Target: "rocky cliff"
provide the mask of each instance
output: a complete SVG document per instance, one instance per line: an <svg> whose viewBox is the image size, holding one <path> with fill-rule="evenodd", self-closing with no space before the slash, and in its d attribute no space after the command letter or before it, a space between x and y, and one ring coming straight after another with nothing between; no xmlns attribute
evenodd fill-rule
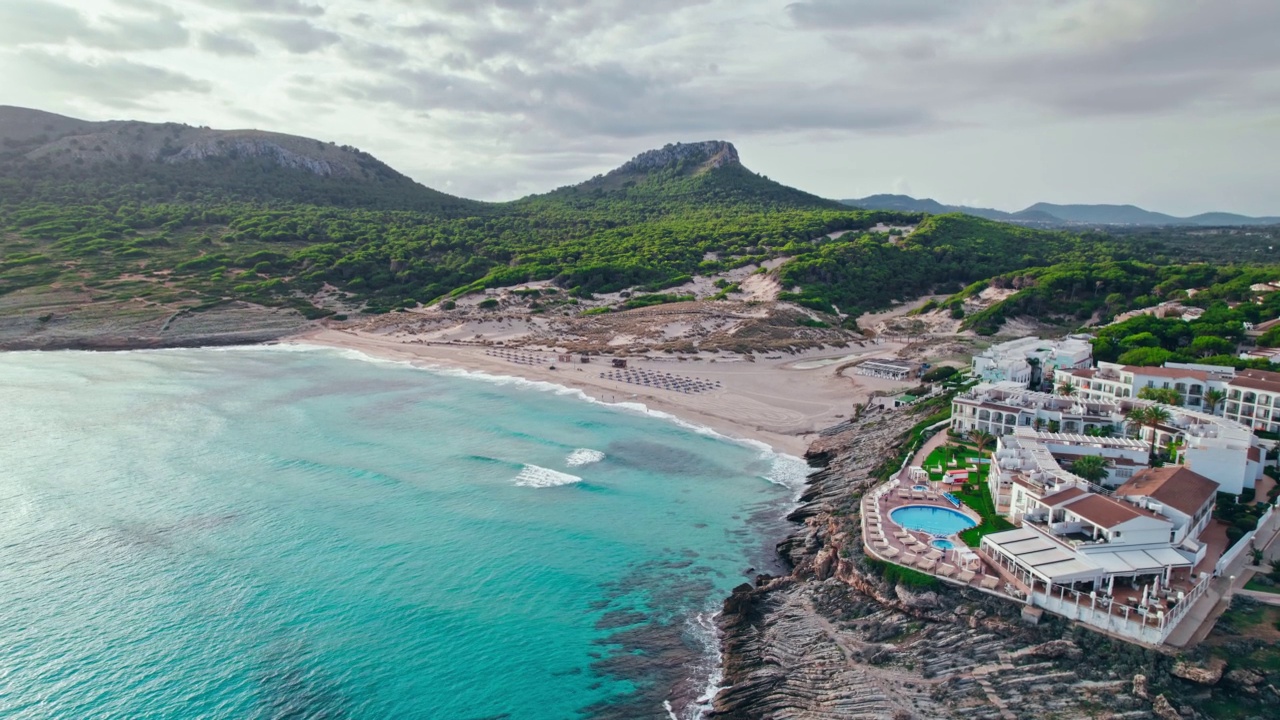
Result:
<svg viewBox="0 0 1280 720"><path fill-rule="evenodd" d="M1152 704L1172 682L1172 660L1164 655L1113 641L1049 617L1033 628L1020 622L1020 607L976 591L940 584L915 589L884 581L882 571L867 561L862 551L858 519L859 497L876 482L868 476L876 465L892 455L917 416L876 413L845 425L815 442L807 457L819 469L791 518L799 527L777 549L795 569L786 577L759 577L755 585L741 585L726 602L721 618L725 683L707 717L719 719L936 718L1155 718Z"/></svg>
<svg viewBox="0 0 1280 720"><path fill-rule="evenodd" d="M683 164L686 169L692 172L701 172L712 169L741 164L736 148L730 143L723 141L705 141L707 142L669 144L661 148L642 153L618 168L611 174L640 174L677 166Z"/></svg>

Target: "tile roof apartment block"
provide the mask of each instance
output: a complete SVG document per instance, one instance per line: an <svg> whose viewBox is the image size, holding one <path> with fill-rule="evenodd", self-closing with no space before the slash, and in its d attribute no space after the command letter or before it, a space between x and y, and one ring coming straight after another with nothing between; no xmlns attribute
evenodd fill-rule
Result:
<svg viewBox="0 0 1280 720"><path fill-rule="evenodd" d="M1224 548L1214 544L1206 533L1217 494L1218 484L1186 467L1142 468L1114 489L1091 484L1062 465L1064 447L1076 452L1090 448L1097 453L1124 453L1133 448L1122 438L1067 437L1020 427L998 439L988 480L1000 512L1019 528L983 536L978 553L999 570L1036 606L1134 638L1158 644L1185 614L1188 603L1202 592Z"/></svg>
<svg viewBox="0 0 1280 720"><path fill-rule="evenodd" d="M1059 368L1055 370L1055 383L1069 381L1077 387L1077 396L1089 400L1115 400L1137 397L1144 387L1172 389L1179 393L1181 405L1189 409L1209 411L1258 431L1280 434L1280 373L1250 369L1237 372L1232 368L1194 364L1168 363L1161 367L1141 367L1102 362L1095 369ZM1226 400L1210 408L1204 396L1209 389L1225 392Z"/></svg>
<svg viewBox="0 0 1280 720"><path fill-rule="evenodd" d="M1148 401L1131 398L1094 399L1087 396L1069 397L1032 392L1012 382L979 385L953 398L951 430L962 434L974 429L984 430L998 437L1018 434L1017 451L1025 454L1048 453L1069 466L1073 456L1100 455L1109 461L1109 474L1103 485L1119 485L1148 465L1147 456L1152 439L1160 447L1172 444L1177 448L1177 461L1220 485L1222 491L1238 495L1246 488L1253 488L1262 475L1264 455L1258 439L1248 427L1234 420L1183 407L1163 406L1170 412L1170 423L1152 428L1131 428L1125 416L1133 408L1154 405ZM998 502L1009 498L1009 489L992 487L993 496ZM1095 437L1090 434L1105 428L1115 437ZM1128 429L1141 437L1123 437Z"/></svg>

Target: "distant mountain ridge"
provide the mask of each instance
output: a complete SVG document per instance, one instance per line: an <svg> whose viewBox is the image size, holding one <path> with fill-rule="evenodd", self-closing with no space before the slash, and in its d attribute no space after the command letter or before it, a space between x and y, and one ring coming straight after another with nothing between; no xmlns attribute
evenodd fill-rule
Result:
<svg viewBox="0 0 1280 720"><path fill-rule="evenodd" d="M28 108L0 106L0 177L12 177L26 182L47 181L113 185L147 184L155 199L161 199L168 188L180 188L179 192L197 192L214 188L242 199L283 199L398 208L468 211L483 204L455 197L424 187L363 150L314 139L253 129L219 130L176 123L152 123L137 121L86 121Z"/></svg>
<svg viewBox="0 0 1280 720"><path fill-rule="evenodd" d="M919 199L904 195L880 194L857 199L840 200L845 205L874 210L888 210L937 214L958 212L993 220L1032 225L1074 225L1193 226L1267 225L1280 224L1280 216L1255 217L1223 212L1210 212L1184 218L1146 210L1133 205L1085 204L1062 205L1042 202L1013 213L994 209L944 204L932 199Z"/></svg>

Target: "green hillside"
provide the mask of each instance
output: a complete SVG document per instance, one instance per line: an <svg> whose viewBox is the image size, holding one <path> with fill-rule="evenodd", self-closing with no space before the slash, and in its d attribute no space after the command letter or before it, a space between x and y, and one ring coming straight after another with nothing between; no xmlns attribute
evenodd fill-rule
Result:
<svg viewBox="0 0 1280 720"><path fill-rule="evenodd" d="M718 141L671 145L642 154L610 173L574 186L508 203L479 203L426 189L360 150L279 134L138 123L93 123L0 107L0 296L58 288L96 301L134 299L196 308L232 299L296 308L312 318L325 314L309 298L328 285L370 314L433 301L480 289L548 279L578 296L634 288L652 292L683 283L694 274L709 274L782 257L776 272L790 299L810 307L856 314L929 292L955 292L976 281L1060 263L1163 262L1160 240L1039 231L967 216L859 210L778 184L743 167L732 144ZM872 231L881 224L919 226L909 236ZM1199 240L1183 238L1179 256L1194 257Z"/></svg>

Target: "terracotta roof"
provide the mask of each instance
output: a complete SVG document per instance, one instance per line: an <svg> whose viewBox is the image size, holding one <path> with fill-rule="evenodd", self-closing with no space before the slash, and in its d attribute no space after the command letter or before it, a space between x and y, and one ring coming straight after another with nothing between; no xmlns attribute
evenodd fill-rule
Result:
<svg viewBox="0 0 1280 720"><path fill-rule="evenodd" d="M1176 509L1189 516L1193 516L1205 503L1216 495L1219 487L1218 483L1199 474L1183 466L1167 466L1140 471L1115 491L1116 495L1126 497L1145 496Z"/></svg>
<svg viewBox="0 0 1280 720"><path fill-rule="evenodd" d="M1270 329L1280 324L1280 318L1278 318L1255 325L1252 331L1260 333Z"/></svg>
<svg viewBox="0 0 1280 720"><path fill-rule="evenodd" d="M1274 392L1280 392L1280 373L1249 369L1241 372L1232 380L1228 384L1229 386Z"/></svg>
<svg viewBox="0 0 1280 720"><path fill-rule="evenodd" d="M1046 496L1039 501L1050 508L1086 494L1086 490L1076 487L1070 487L1066 489L1050 495Z"/></svg>
<svg viewBox="0 0 1280 720"><path fill-rule="evenodd" d="M1150 512L1105 496L1090 493L1068 504L1066 510L1102 528L1110 529L1141 517L1157 518L1168 523L1167 519Z"/></svg>
<svg viewBox="0 0 1280 720"><path fill-rule="evenodd" d="M1209 373L1205 371L1174 368L1139 366L1124 366L1124 370L1133 374L1178 379L1184 379L1189 378L1207 381Z"/></svg>

